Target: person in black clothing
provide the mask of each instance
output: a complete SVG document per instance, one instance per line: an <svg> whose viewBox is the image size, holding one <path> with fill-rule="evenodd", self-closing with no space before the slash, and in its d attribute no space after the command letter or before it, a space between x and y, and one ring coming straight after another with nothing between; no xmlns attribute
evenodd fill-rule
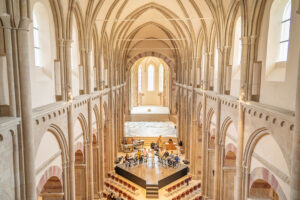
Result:
<svg viewBox="0 0 300 200"><path fill-rule="evenodd" d="M179 146L183 146L183 143L180 139L179 144Z"/></svg>

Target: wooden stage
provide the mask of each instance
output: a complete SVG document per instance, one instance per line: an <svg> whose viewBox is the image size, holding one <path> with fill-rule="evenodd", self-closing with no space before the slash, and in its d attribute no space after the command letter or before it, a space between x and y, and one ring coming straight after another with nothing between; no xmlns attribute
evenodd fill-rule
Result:
<svg viewBox="0 0 300 200"><path fill-rule="evenodd" d="M154 185L158 187L159 188L161 188L167 185L188 174L189 169L188 166L181 164L176 168L166 168L158 164L157 158L155 158L155 162L152 163L152 161L150 158L147 163L140 164L131 168L127 167L125 167L125 164L121 164L116 166L115 169L116 173L146 189L147 185Z"/></svg>

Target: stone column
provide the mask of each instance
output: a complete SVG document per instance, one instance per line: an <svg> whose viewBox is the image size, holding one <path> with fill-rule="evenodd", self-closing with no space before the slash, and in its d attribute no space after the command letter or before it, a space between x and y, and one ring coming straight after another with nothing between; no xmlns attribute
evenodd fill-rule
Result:
<svg viewBox="0 0 300 200"><path fill-rule="evenodd" d="M296 112L295 119L295 131L293 135L292 155L291 160L292 160L291 175L292 182L291 183L291 200L296 200L300 199L300 148L300 99L300 54L298 60L298 69L297 82L296 101L296 105L295 114Z"/></svg>
<svg viewBox="0 0 300 200"><path fill-rule="evenodd" d="M22 18L19 25L18 34L18 40L20 68L20 88L21 106L22 128L23 135L24 155L25 181L25 190L26 200L36 200L35 175L35 156L34 141L32 113L32 105L31 88L30 65L30 57L29 53L31 52L28 45L29 43L29 25L31 24L31 20L28 18Z"/></svg>
<svg viewBox="0 0 300 200"><path fill-rule="evenodd" d="M16 102L15 95L14 76L13 58L12 55L12 43L11 34L10 17L8 14L4 14L0 16L2 22L4 26L4 30L5 46L5 50L7 61L7 74L8 78L9 94L9 116L16 116ZM29 84L30 87L30 81L28 84Z"/></svg>
<svg viewBox="0 0 300 200"><path fill-rule="evenodd" d="M223 94L224 76L223 69L224 71L223 61L224 57L223 52L224 54L223 49L219 48L218 49L218 61L217 65L218 69L217 82L216 87L217 85L217 93L222 94Z"/></svg>
<svg viewBox="0 0 300 200"><path fill-rule="evenodd" d="M215 143L215 167L214 186L214 200L218 200L219 198L220 189L219 187L220 173L221 169L220 162L220 125L221 101L219 97L217 99L216 122L216 126Z"/></svg>
<svg viewBox="0 0 300 200"><path fill-rule="evenodd" d="M88 163L87 161L88 189L88 199L91 200L94 198L94 194L93 167L93 145L92 143L93 139L92 120L92 114L93 110L92 105L92 99L91 96L88 100L88 127L87 146L87 157ZM86 81L87 85L86 90L89 95L90 95L92 91L91 84L92 71L91 60L92 52L90 51L86 51L85 58L86 56Z"/></svg>
<svg viewBox="0 0 300 200"><path fill-rule="evenodd" d="M191 142L190 149L191 149L190 154L191 154L190 158L191 164L191 171L193 175L196 175L196 168L197 162L196 164L197 158L198 145L198 140L196 136L197 134L197 121L198 120L194 119L192 121L192 137L190 138Z"/></svg>
<svg viewBox="0 0 300 200"><path fill-rule="evenodd" d="M64 50L65 40L63 39L59 39L58 43L60 44L58 45L60 50L59 52L60 54L59 53L60 67L61 83L61 96L62 100L67 100L67 96L65 88L66 87L65 82L66 84L65 76L65 72L63 62L64 64Z"/></svg>
<svg viewBox="0 0 300 200"><path fill-rule="evenodd" d="M201 194L205 200L207 196L206 186L207 184L206 180L207 174L207 166L206 168L207 160L207 147L208 149L207 141L207 137L206 126L207 128L206 119L206 96L204 92L203 93L203 110L202 114L203 114L202 120L203 118L202 133L202 153L201 178Z"/></svg>
<svg viewBox="0 0 300 200"><path fill-rule="evenodd" d="M238 123L238 138L237 147L236 166L236 172L234 194L235 192L235 200L240 200L242 199L242 195L243 175L243 155L244 135L244 114L242 102L243 96L242 98L242 94L239 101L239 106L238 110L239 114L238 113L239 118Z"/></svg>
<svg viewBox="0 0 300 200"><path fill-rule="evenodd" d="M252 92L253 76L253 67L255 58L256 46L255 47L256 36L251 36L250 39L250 47L249 45L250 51L249 68L249 75L248 84L247 99L248 101L252 100Z"/></svg>
<svg viewBox="0 0 300 200"><path fill-rule="evenodd" d="M99 138L99 165L100 163L99 172L99 179L100 177L99 186L99 192L101 192L102 191L104 187L103 187L105 176L105 171L104 154L104 123L103 114L104 110L103 109L103 102L102 95L101 93L100 100L100 121L99 126L100 124L99 131L100 131Z"/></svg>
<svg viewBox="0 0 300 200"><path fill-rule="evenodd" d="M205 63L206 61L204 68L204 74L203 78L204 76L203 84L202 88L205 90L209 89L209 66L211 55L211 53L206 53L208 52L204 53L205 59Z"/></svg>
<svg viewBox="0 0 300 200"><path fill-rule="evenodd" d="M68 159L64 160L62 164L63 170L63 182L66 183L68 182L68 173L67 173L69 169L68 168L68 160L66 160ZM65 200L69 199L69 195L68 184L63 184L63 188L64 198Z"/></svg>
<svg viewBox="0 0 300 200"><path fill-rule="evenodd" d="M67 101L69 102L68 113L68 130L69 150L69 177L70 199L75 199L75 164L75 160L74 139L74 118L73 120L74 108L72 102L73 101L72 92L72 77L71 56L71 45L73 41L71 40L66 40L65 43L66 63L65 61L66 67L66 87Z"/></svg>
<svg viewBox="0 0 300 200"><path fill-rule="evenodd" d="M109 160L108 158L109 164L109 170L113 170L114 160L114 141L113 130L113 126L112 119L110 119L108 120L109 134L108 132L109 136L109 145L108 143L110 151L109 155L105 155L105 156L109 156Z"/></svg>

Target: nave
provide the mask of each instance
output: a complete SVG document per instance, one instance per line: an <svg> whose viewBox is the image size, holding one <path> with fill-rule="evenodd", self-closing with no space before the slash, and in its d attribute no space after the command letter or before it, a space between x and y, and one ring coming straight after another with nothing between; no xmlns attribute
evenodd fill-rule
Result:
<svg viewBox="0 0 300 200"><path fill-rule="evenodd" d="M300 61L299 57L300 41L300 0L0 0L0 200L88 200L101 199L104 195L124 193L123 199L143 199L154 193L158 199L185 199L246 200L251 199L300 200ZM126 152L134 162L123 173L137 177L131 170L142 168L136 180L121 176L118 165L127 165ZM172 179L156 179L158 185L141 186L144 179L160 177L155 170L169 174ZM146 162L138 164L137 154L145 149L152 157ZM160 153L167 149L172 158L161 161ZM188 174L184 169L179 166L188 166Z"/></svg>

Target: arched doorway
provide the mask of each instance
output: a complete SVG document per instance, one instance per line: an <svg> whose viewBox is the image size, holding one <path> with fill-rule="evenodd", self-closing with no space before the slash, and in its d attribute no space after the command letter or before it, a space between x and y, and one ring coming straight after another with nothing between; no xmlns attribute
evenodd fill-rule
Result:
<svg viewBox="0 0 300 200"><path fill-rule="evenodd" d="M216 170L215 161L215 144L216 124L216 115L215 115L213 110L212 109L209 111L208 118L208 158L207 156L208 159L207 166L208 164L207 171L208 169L207 174L207 194L209 198L212 198L213 197L214 185L214 178Z"/></svg>
<svg viewBox="0 0 300 200"><path fill-rule="evenodd" d="M92 113L92 140L93 158L93 173L94 191L94 196L97 197L100 191L99 187L100 185L100 153L100 145L99 138L101 138L100 134L99 133L99 122L100 122L99 118L99 114L97 106L95 106Z"/></svg>
<svg viewBox="0 0 300 200"><path fill-rule="evenodd" d="M99 175L99 171L98 167L99 167L98 155L99 157L98 152L98 143L97 138L95 134L93 134L93 138L92 142L93 146L93 173L94 189L94 193L97 194L98 194L99 182L100 178Z"/></svg>
<svg viewBox="0 0 300 200"><path fill-rule="evenodd" d="M85 168L86 166L84 160L84 155L82 151L81 150L77 150L75 153L75 176L76 200L80 200L85 199L86 195L86 179Z"/></svg>
<svg viewBox="0 0 300 200"><path fill-rule="evenodd" d="M234 198L234 179L236 171L236 155L232 150L228 150L225 155L224 160L224 164L222 171L222 189L223 195L222 193L222 198L228 200L233 200ZM229 144L227 147L229 146L233 144Z"/></svg>
<svg viewBox="0 0 300 200"><path fill-rule="evenodd" d="M64 198L64 196L62 184L59 178L55 176L53 176L49 178L45 184L39 195L38 200L63 200Z"/></svg>
<svg viewBox="0 0 300 200"><path fill-rule="evenodd" d="M279 196L278 195L274 189L273 189L269 183L261 179L258 179L251 185L249 194L249 198L252 199L261 199L276 200L280 200Z"/></svg>

